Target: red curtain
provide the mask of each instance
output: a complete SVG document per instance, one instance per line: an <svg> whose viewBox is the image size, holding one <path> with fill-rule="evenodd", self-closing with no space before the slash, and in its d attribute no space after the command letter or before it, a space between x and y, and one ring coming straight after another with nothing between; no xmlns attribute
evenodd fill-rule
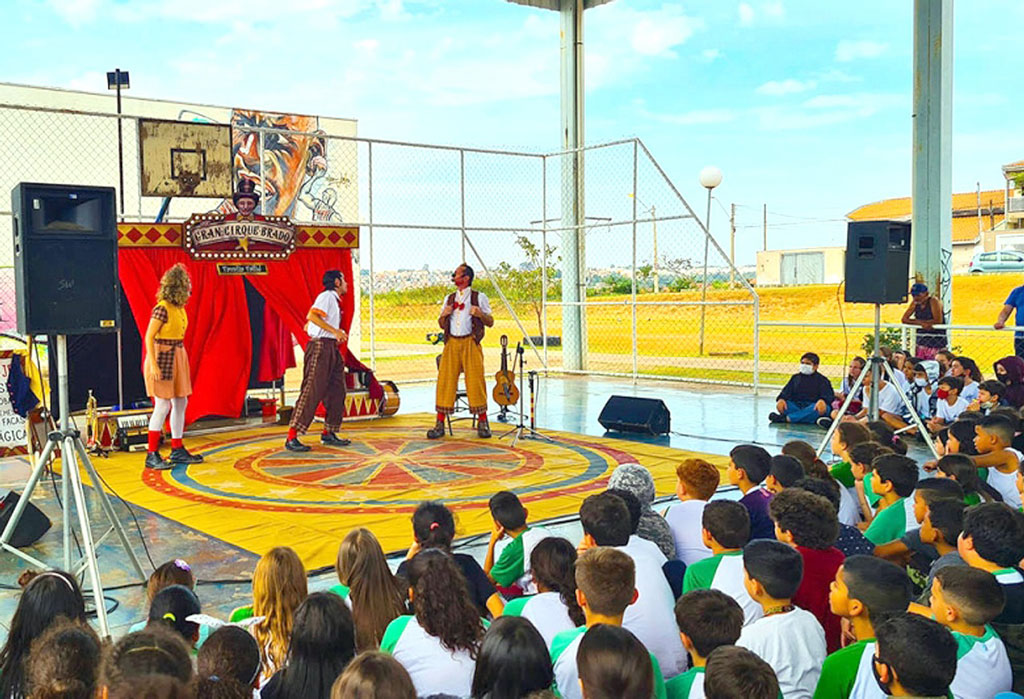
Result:
<svg viewBox="0 0 1024 699"><path fill-rule="evenodd" d="M119 251L120 279L140 333L144 338L162 274L175 263L181 262L188 268L193 284L193 293L186 307L189 322L184 343L190 359L193 390L186 414L187 423L208 415L238 416L242 411L253 351L243 277L218 275L215 262L193 261L181 249L161 248L124 248ZM341 269L351 291L353 287L351 257L349 249L298 249L287 261L268 261L268 275L246 277L265 300L267 308L279 316L280 326L264 328L264 347L260 348L261 359L272 359L276 367L261 367L259 376L287 364L293 350L292 335L304 346L308 338L304 329L309 308L322 287L322 274L329 269ZM354 313L354 296L349 292L342 301L345 330L350 330ZM366 370L344 346L346 365L355 370ZM378 399L383 394L376 381L372 379L370 395Z"/></svg>

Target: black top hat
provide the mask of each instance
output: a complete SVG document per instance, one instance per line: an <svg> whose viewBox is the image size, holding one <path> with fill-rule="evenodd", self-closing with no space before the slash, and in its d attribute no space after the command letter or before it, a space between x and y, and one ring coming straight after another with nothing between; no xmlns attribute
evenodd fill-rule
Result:
<svg viewBox="0 0 1024 699"><path fill-rule="evenodd" d="M245 198L251 199L254 203L258 205L261 196L255 191L255 181L243 177L238 184L237 190L233 195L233 200L236 205L240 199Z"/></svg>

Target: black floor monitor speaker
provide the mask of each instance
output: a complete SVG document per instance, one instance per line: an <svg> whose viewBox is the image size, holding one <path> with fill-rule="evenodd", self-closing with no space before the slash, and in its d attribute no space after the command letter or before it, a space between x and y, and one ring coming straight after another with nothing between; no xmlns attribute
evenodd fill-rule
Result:
<svg viewBox="0 0 1024 699"><path fill-rule="evenodd" d="M28 503L13 533L10 544L17 548L27 547L39 540L51 528L51 520L31 503ZM0 501L0 533L5 528L20 498L18 494L13 491L9 491Z"/></svg>
<svg viewBox="0 0 1024 699"><path fill-rule="evenodd" d="M21 183L12 190L13 244L17 301L17 327L22 334L69 334L111 332L120 327L120 306L114 188Z"/></svg>
<svg viewBox="0 0 1024 699"><path fill-rule="evenodd" d="M911 234L911 223L903 221L857 221L849 223L845 261L845 301L850 302L887 304L906 302L908 293Z"/></svg>
<svg viewBox="0 0 1024 699"><path fill-rule="evenodd" d="M666 434L670 431L670 413L664 402L659 399L652 399L613 395L608 400L602 410L598 419L600 424L607 430L641 433L653 435Z"/></svg>

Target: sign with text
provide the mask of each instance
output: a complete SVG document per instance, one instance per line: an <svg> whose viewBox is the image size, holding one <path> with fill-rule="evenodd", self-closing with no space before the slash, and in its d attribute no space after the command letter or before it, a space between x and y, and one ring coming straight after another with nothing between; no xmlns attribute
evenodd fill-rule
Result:
<svg viewBox="0 0 1024 699"><path fill-rule="evenodd" d="M27 443L26 420L14 412L7 386L7 380L10 373L11 363L16 353L10 350L0 350L0 456L27 452Z"/></svg>
<svg viewBox="0 0 1024 699"><path fill-rule="evenodd" d="M268 267L266 263L218 263L217 268L218 274L223 276L268 275Z"/></svg>
<svg viewBox="0 0 1024 699"><path fill-rule="evenodd" d="M185 222L183 245L193 259L202 260L233 259L287 259L295 248L295 229L288 217L230 214L196 214Z"/></svg>

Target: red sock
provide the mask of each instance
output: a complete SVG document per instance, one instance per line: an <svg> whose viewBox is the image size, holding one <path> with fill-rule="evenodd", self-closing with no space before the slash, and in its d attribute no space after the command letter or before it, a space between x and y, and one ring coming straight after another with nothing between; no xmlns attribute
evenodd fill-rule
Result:
<svg viewBox="0 0 1024 699"><path fill-rule="evenodd" d="M437 414L437 418L436 418L438 422L444 422L446 418L446 414L442 412L438 412Z"/></svg>
<svg viewBox="0 0 1024 699"><path fill-rule="evenodd" d="M173 449L183 448L183 442L181 438L172 438L171 445Z"/></svg>
<svg viewBox="0 0 1024 699"><path fill-rule="evenodd" d="M322 432L322 436L328 436L332 434L333 434L330 430L324 429Z"/></svg>
<svg viewBox="0 0 1024 699"><path fill-rule="evenodd" d="M486 424L488 420L487 419L487 414L485 413L481 413L477 415L477 422L480 423Z"/></svg>
<svg viewBox="0 0 1024 699"><path fill-rule="evenodd" d="M159 448L161 433L160 431L156 431L150 430L148 433L148 452L157 452Z"/></svg>
<svg viewBox="0 0 1024 699"><path fill-rule="evenodd" d="M295 428L289 428L287 436L288 441L292 440L297 439L297 429Z"/></svg>

